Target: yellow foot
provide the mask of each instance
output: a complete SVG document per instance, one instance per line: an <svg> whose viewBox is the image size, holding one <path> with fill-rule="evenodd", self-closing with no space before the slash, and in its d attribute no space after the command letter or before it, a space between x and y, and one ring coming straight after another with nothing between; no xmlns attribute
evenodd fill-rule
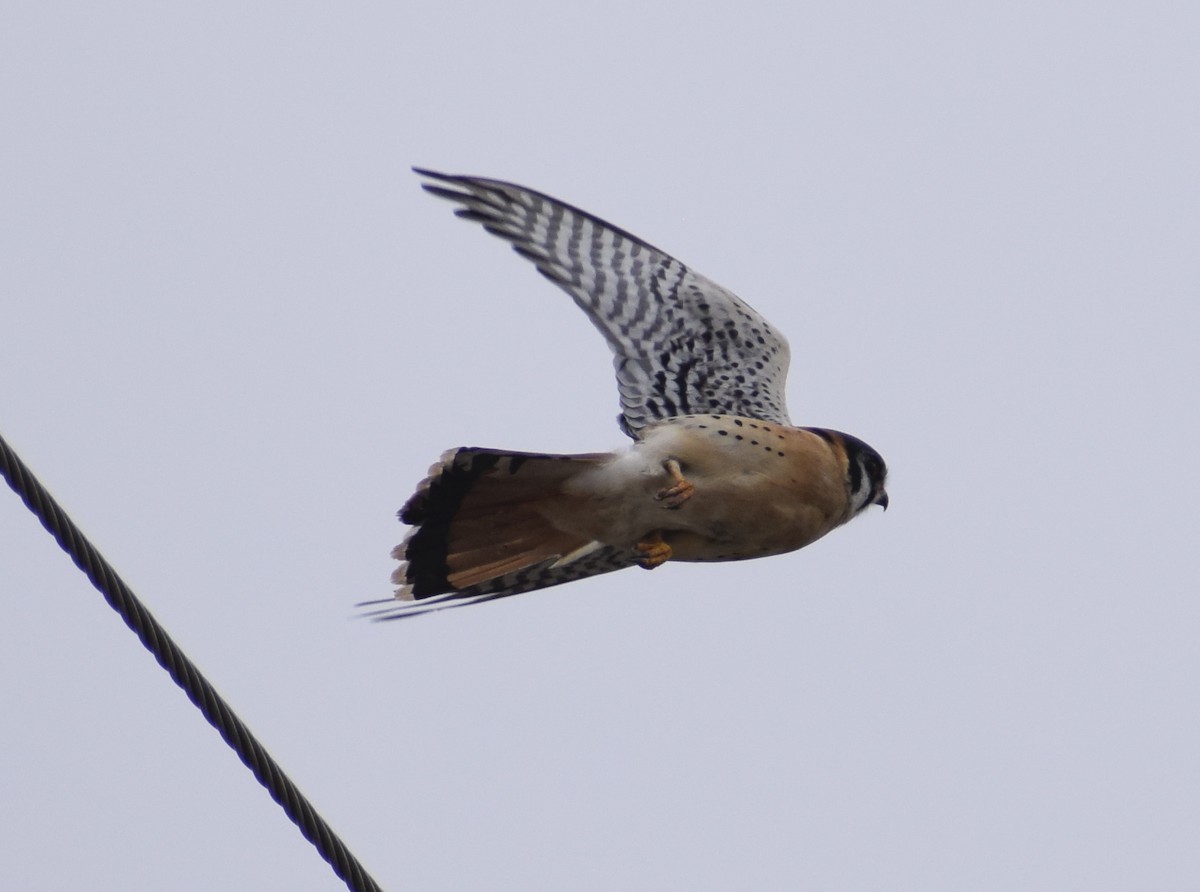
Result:
<svg viewBox="0 0 1200 892"><path fill-rule="evenodd" d="M691 498L695 488L694 484L683 476L678 460L671 459L664 463L664 468L671 476L675 482L673 486L661 490L656 493L655 499L664 503L663 507L669 509L677 509Z"/></svg>
<svg viewBox="0 0 1200 892"><path fill-rule="evenodd" d="M653 569L661 565L670 559L672 555L672 548L663 540L661 531L654 531L633 546L633 550L638 556L637 562L643 569Z"/></svg>

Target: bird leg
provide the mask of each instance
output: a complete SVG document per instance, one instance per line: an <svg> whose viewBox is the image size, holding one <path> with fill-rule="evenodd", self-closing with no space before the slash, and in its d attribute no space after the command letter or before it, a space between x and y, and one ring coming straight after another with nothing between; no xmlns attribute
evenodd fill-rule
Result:
<svg viewBox="0 0 1200 892"><path fill-rule="evenodd" d="M638 556L637 564L645 569L654 569L669 560L672 555L672 550L669 544L665 542L662 536L662 531L657 530L650 533L634 544L633 549Z"/></svg>
<svg viewBox="0 0 1200 892"><path fill-rule="evenodd" d="M695 488L694 484L683 476L679 462L674 459L670 459L664 463L663 467L675 482L671 487L662 489L656 493L655 499L664 503L662 507L674 510L678 508L691 498Z"/></svg>

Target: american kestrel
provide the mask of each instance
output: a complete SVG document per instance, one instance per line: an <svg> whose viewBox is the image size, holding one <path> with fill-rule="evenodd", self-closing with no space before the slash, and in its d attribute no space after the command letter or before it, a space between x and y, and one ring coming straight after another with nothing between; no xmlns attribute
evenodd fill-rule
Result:
<svg viewBox="0 0 1200 892"><path fill-rule="evenodd" d="M496 599L636 565L650 569L669 561L731 561L778 554L802 548L876 504L887 509L886 466L878 452L856 437L832 430L791 426L783 392L790 353L785 339L740 298L633 235L547 195L506 182L416 169L427 192L460 205L455 213L507 241L572 298L604 336L613 352L621 407L619 426L634 442L628 449L608 453L555 455L466 447L446 451L398 514L412 529L392 554L401 562L392 577L399 602L377 614L388 619Z"/></svg>

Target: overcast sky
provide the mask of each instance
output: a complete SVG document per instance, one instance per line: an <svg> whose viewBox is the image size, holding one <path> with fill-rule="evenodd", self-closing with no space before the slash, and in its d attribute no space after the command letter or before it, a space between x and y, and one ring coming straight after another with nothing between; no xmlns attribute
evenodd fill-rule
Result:
<svg viewBox="0 0 1200 892"><path fill-rule="evenodd" d="M1200 887L1200 599L1196 576L1200 249L1200 13L1185 3L945 3L717 4L8 3L0 20L0 428L387 890L933 890L1192 889ZM799 553L747 563L630 571L413 622L377 626L355 619L354 601L388 595L398 508L442 449L463 444L570 453L622 445L607 347L571 302L504 247L420 191L411 164L518 181L594 212L669 252L744 297L791 340L793 420L856 432L892 466L891 503ZM345 888L11 492L0 490L0 889L162 890Z"/></svg>

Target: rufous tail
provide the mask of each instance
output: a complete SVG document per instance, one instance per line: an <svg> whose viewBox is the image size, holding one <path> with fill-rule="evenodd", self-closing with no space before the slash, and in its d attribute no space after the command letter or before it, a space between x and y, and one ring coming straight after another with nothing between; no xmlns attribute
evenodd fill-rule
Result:
<svg viewBox="0 0 1200 892"><path fill-rule="evenodd" d="M402 521L415 527L391 555L402 563L392 575L400 600L415 600L471 588L550 560L562 558L588 546L590 542L555 527L543 513L554 500L563 498L562 485L574 475L607 459L604 454L552 455L464 447L447 451L398 514ZM542 585L558 582L549 578Z"/></svg>

